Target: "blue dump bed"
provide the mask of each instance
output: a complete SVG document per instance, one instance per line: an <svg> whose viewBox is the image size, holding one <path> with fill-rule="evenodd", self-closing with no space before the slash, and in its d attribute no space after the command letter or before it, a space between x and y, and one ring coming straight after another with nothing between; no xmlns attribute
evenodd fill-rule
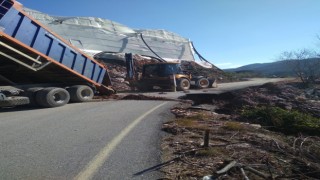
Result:
<svg viewBox="0 0 320 180"><path fill-rule="evenodd" d="M57 35L28 15L22 9L22 5L13 0L0 0L0 75L4 78L18 84L37 83L60 83L68 85L85 84L89 84L94 85L99 91L106 91L110 90L111 82L106 67L85 54L62 38Z"/></svg>

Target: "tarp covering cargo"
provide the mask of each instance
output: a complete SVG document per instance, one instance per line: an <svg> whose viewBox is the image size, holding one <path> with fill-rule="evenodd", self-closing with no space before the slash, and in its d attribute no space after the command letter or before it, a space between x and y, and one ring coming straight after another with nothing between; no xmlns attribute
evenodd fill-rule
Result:
<svg viewBox="0 0 320 180"><path fill-rule="evenodd" d="M130 53L151 56L155 56L153 52L147 47L146 42L152 50L162 58L171 59L180 59L194 61L193 51L189 40L174 33L164 30L151 30L133 29L121 24L105 19L90 17L67 17L51 16L47 14L26 8L24 9L27 13L39 21L47 26L53 31L61 36L75 46L79 48L91 56L102 51L117 52ZM143 39L141 38L141 34L143 35Z"/></svg>

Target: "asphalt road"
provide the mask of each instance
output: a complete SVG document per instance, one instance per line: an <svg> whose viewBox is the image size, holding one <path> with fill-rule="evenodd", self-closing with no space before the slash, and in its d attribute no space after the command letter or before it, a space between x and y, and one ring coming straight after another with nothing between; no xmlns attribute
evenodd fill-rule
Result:
<svg viewBox="0 0 320 180"><path fill-rule="evenodd" d="M266 83L273 82L277 82L281 81L292 80L292 78L252 78L245 81L238 82L224 83L218 84L218 87L214 88L202 89L191 89L185 92L182 91L170 92L161 93L157 92L149 92L135 93L138 94L142 94L148 96L154 96L167 98L172 99L176 99L187 94L198 94L202 95L209 94L218 94L234 90L241 89L252 86L258 86ZM124 95L128 93L123 93Z"/></svg>
<svg viewBox="0 0 320 180"><path fill-rule="evenodd" d="M156 179L161 176L160 172L155 171L151 168L161 163L160 155L161 127L162 123L173 117L169 110L175 102L153 101L126 101L109 101L72 104L57 108L39 109L24 109L18 108L0 109L0 179L28 179L32 180L43 179L136 179ZM245 87L259 85L268 82L280 81L284 79L256 79L250 81L220 84L218 88L202 90L190 90L189 93L214 94ZM182 92L170 92L162 94L155 93L144 93L145 95L162 96L169 98L176 98L186 94Z"/></svg>
<svg viewBox="0 0 320 180"><path fill-rule="evenodd" d="M161 163L160 158L160 144L162 133L160 130L161 124L172 117L168 110L175 102L153 101L105 101L103 102L95 102L76 104L70 104L59 108L39 109L10 109L0 110L0 179L69 179L158 179L161 175L159 172L146 170Z"/></svg>

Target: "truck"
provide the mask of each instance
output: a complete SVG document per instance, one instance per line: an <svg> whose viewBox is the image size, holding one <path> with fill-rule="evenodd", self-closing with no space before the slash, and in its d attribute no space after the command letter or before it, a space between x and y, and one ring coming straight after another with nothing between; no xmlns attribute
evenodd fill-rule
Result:
<svg viewBox="0 0 320 180"><path fill-rule="evenodd" d="M0 107L14 106L28 104L43 107L55 107L62 106L70 102L83 102L91 100L95 94L104 95L114 93L107 67L81 51L24 12L20 3L14 0L0 0Z"/></svg>
<svg viewBox="0 0 320 180"><path fill-rule="evenodd" d="M141 79L139 80L140 90L152 90L156 86L162 89L169 89L176 88L176 90L183 91L190 89L190 87L199 88L197 89L207 88L213 84L213 80L209 80L207 77L201 76L194 76L182 70L179 63L165 62L161 62L163 63L147 64L143 65L143 69Z"/></svg>
<svg viewBox="0 0 320 180"><path fill-rule="evenodd" d="M146 91L153 90L155 86L164 89L172 89L176 90L183 91L190 89L191 87L200 89L212 87L216 86L216 82L215 79L202 76L194 76L189 72L183 69L180 63L176 62L167 62L163 61L155 63L147 63L142 66L142 72L140 77L134 78L135 69L131 52L125 55L126 61L127 74L129 81L131 78L131 83L135 84L139 90Z"/></svg>

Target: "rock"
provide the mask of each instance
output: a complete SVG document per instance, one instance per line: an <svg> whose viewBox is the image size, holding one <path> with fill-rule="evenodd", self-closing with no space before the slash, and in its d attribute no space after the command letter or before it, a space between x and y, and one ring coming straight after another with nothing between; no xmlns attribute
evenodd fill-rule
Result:
<svg viewBox="0 0 320 180"><path fill-rule="evenodd" d="M306 97L311 99L318 100L320 99L320 89L314 88L310 89L305 90L305 95Z"/></svg>
<svg viewBox="0 0 320 180"><path fill-rule="evenodd" d="M241 143L237 144L234 144L226 146L227 149L233 148L237 148L246 149L250 148L252 146L248 143Z"/></svg>
<svg viewBox="0 0 320 180"><path fill-rule="evenodd" d="M201 105L192 106L187 109L191 109L200 110L211 111L213 111L218 108L217 107L216 105L205 104L201 104Z"/></svg>
<svg viewBox="0 0 320 180"><path fill-rule="evenodd" d="M125 80L124 78L112 78L112 81L117 82L123 83Z"/></svg>
<svg viewBox="0 0 320 180"><path fill-rule="evenodd" d="M259 124L251 124L249 125L255 129L261 129L261 125Z"/></svg>
<svg viewBox="0 0 320 180"><path fill-rule="evenodd" d="M314 89L306 89L305 91L306 95L310 96L313 95L314 91Z"/></svg>
<svg viewBox="0 0 320 180"><path fill-rule="evenodd" d="M206 175L208 176L205 176L201 179L204 180L214 180L215 179L214 176L210 175Z"/></svg>

